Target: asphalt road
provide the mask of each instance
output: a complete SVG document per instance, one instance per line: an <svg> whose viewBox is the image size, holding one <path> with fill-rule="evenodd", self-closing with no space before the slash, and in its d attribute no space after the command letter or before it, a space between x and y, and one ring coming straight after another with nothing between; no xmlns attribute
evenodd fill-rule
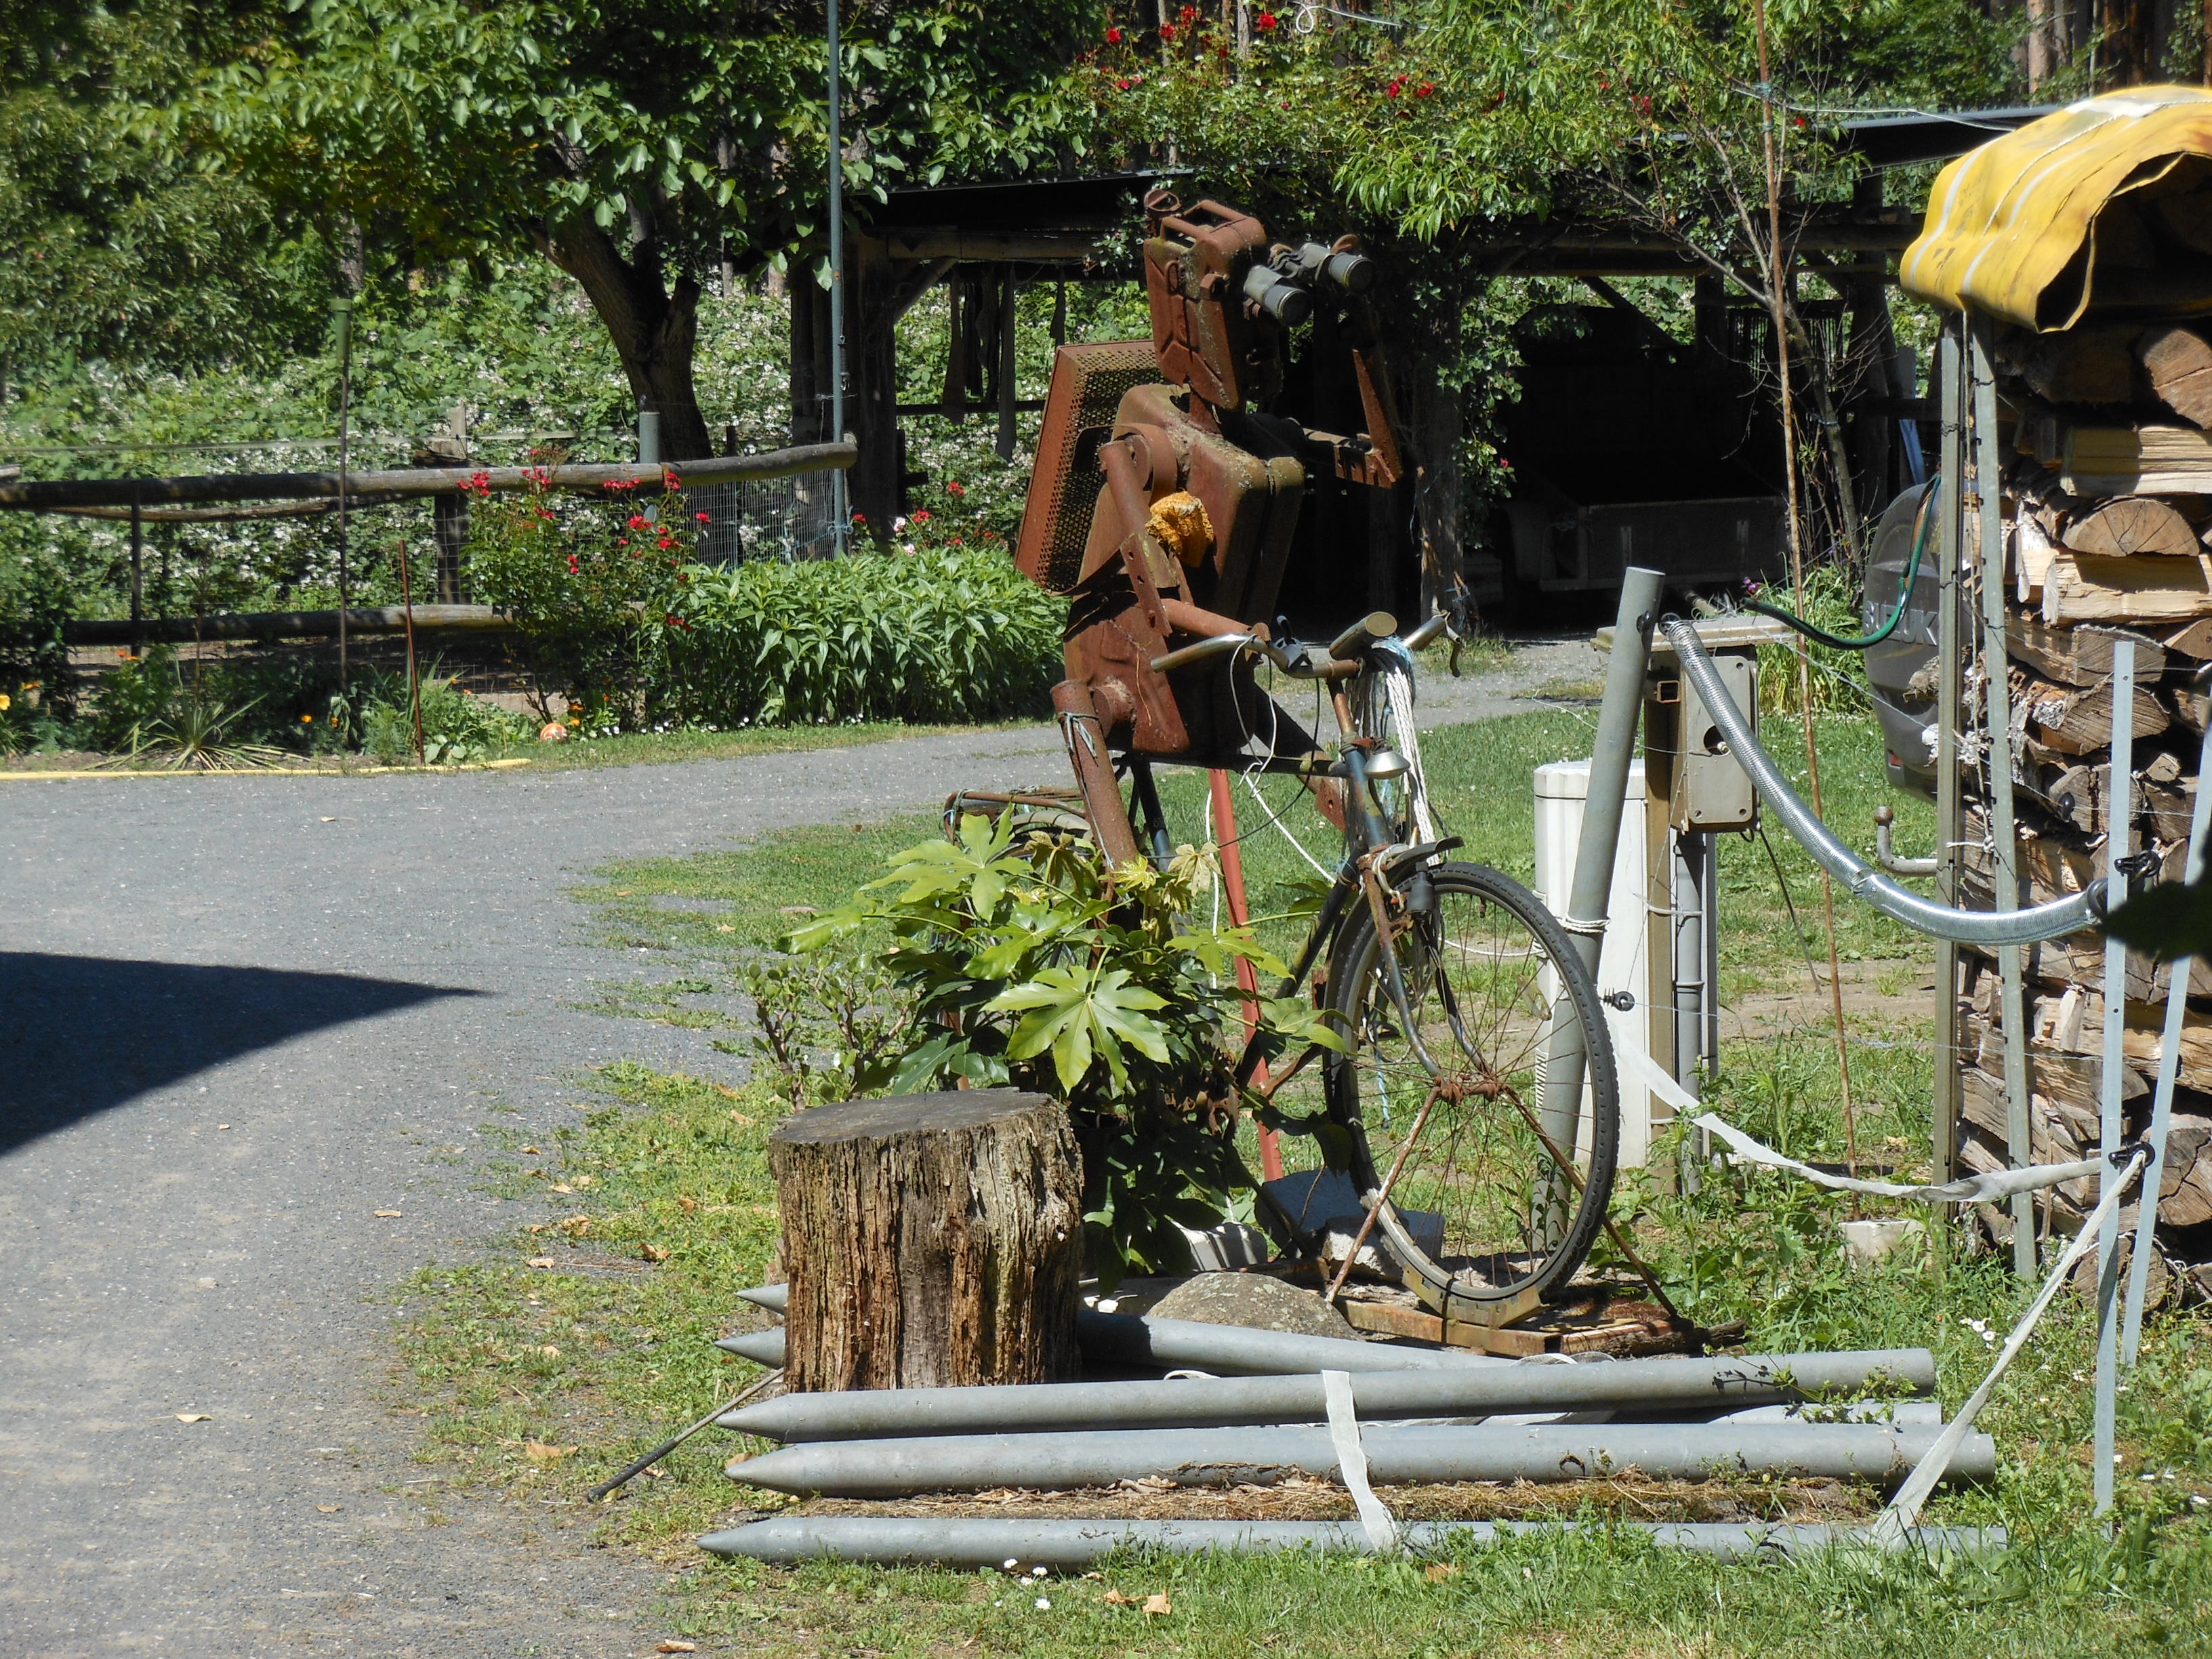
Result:
<svg viewBox="0 0 2212 1659"><path fill-rule="evenodd" d="M591 1523L443 1494L387 1401L392 1288L427 1260L460 1256L523 1218L475 1186L478 1125L504 1105L506 1126L538 1133L568 1120L575 1072L624 1056L711 1076L733 1065L694 1033L577 1011L598 981L630 976L620 954L592 943L566 886L610 858L711 849L789 822L861 819L933 803L956 785L1005 787L1062 778L1056 737L1048 728L666 767L347 779L242 775L0 782L0 1656L352 1654L611 1656L649 1652L654 1573L586 1547ZM1557 642L1525 652L1510 672L1424 690L1428 718L1446 724L1531 707L1516 694L1592 672L1588 647Z"/></svg>
<svg viewBox="0 0 2212 1659"><path fill-rule="evenodd" d="M678 766L362 779L235 776L0 783L0 1655L103 1654L613 1655L647 1652L660 1634L637 1623L656 1581L532 1513L441 1498L385 1400L392 1286L428 1258L456 1256L520 1216L473 1187L478 1126L499 1103L519 1109L506 1123L550 1133L582 1067L626 1055L710 1075L733 1064L691 1033L575 1011L597 981L625 977L623 957L591 942L564 885L610 857L711 848L793 819L864 818L932 802L954 781L1000 787L1055 778L1062 766L1049 728Z"/></svg>

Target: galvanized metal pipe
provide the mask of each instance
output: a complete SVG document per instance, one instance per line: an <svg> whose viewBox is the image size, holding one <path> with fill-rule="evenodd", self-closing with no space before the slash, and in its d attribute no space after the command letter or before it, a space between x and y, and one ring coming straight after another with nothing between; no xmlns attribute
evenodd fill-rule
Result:
<svg viewBox="0 0 2212 1659"><path fill-rule="evenodd" d="M1328 1368L1352 1371L1465 1370L1511 1366L1513 1361L1464 1352L1316 1337L1200 1322L1078 1311L1078 1337L1086 1357L1097 1362L1249 1376L1315 1373ZM784 1362L784 1331L779 1329L722 1338L715 1346L764 1364L781 1366Z"/></svg>
<svg viewBox="0 0 2212 1659"><path fill-rule="evenodd" d="M1309 1375L787 1394L722 1416L719 1426L787 1443L1073 1429L1099 1431L1322 1422L1328 1414L1320 1376ZM1513 1364L1480 1370L1369 1372L1352 1377L1352 1402L1362 1420L1609 1409L1692 1410L1794 1401L1865 1390L1886 1380L1923 1392L1935 1386L1935 1360L1927 1349L1836 1354L1810 1353L1709 1359L1662 1358L1585 1364Z"/></svg>
<svg viewBox="0 0 2212 1659"><path fill-rule="evenodd" d="M824 1559L877 1565L934 1564L950 1567L1081 1570L1125 1547L1181 1554L1308 1550L1330 1553L1367 1553L1371 1549L1364 1526L1356 1522L1164 1521L841 1516L776 1517L705 1535L700 1546L716 1555L791 1565ZM1607 1530L1642 1534L1655 1545L1739 1560L1804 1556L1837 1548L1876 1548L1933 1555L1980 1554L2004 1549L2008 1540L2003 1528L1916 1528L1894 1540L1876 1540L1863 1529L1844 1526L1643 1522L1607 1522ZM1425 1554L1559 1528L1555 1523L1507 1521L1443 1521L1401 1524L1396 1532L1401 1547Z"/></svg>
<svg viewBox="0 0 2212 1659"><path fill-rule="evenodd" d="M2106 1213L2098 1237L2097 1344L2093 1419L2093 1494L2096 1514L2106 1514L2113 1506L2118 1358L2117 1284L2119 1224L2116 1205ZM2107 797L2106 868L2109 890L2124 894L2134 824L2131 800L2136 648L2132 639L2115 639L2112 649L2110 782ZM2117 934L2106 933L2102 986L2106 1012L2100 1084L2100 1205L2128 1176L2114 1159L2125 1136L2123 1085L2128 946ZM2139 1207L2155 1212L2160 1193L2149 1187L2139 1200ZM2184 963L2177 969L2185 984L2190 968Z"/></svg>
<svg viewBox="0 0 2212 1659"><path fill-rule="evenodd" d="M743 1333L719 1340L714 1346L769 1367L781 1369L785 1363L786 1334L781 1328L762 1332Z"/></svg>
<svg viewBox="0 0 2212 1659"><path fill-rule="evenodd" d="M1993 859L1991 909L2008 913L2021 908L2020 837L2015 801L2002 507L2002 478L1991 319L1984 315L1969 319L1968 359L1972 387L1975 502L1988 792L1988 824ZM2021 947L2001 947L1997 952L2000 972L1999 1006L2008 1157L2015 1169L2033 1164L2024 1011L2024 952ZM2012 1196L2014 1268L2017 1278L2031 1282L2036 1274L2034 1194L2022 1191Z"/></svg>
<svg viewBox="0 0 2212 1659"><path fill-rule="evenodd" d="M1664 592L1664 577L1658 572L1632 566L1625 571L1589 768L1583 812L1563 925L1589 975L1597 975L1607 922L1626 788L1645 692L1652 629ZM1584 1032L1563 988L1554 1005L1539 1085L1539 1124L1553 1146L1571 1151L1577 1145L1590 1034ZM1563 1237L1572 1198L1566 1173L1547 1165L1536 1201L1538 1233L1550 1242Z"/></svg>
<svg viewBox="0 0 2212 1659"><path fill-rule="evenodd" d="M1753 729L1735 705L1692 625L1680 618L1669 618L1660 626L1734 755L1767 804L1814 860L1862 900L1905 924L1935 938L1988 946L2028 944L2100 926L2106 884L2098 878L2081 892L2039 907L2004 914L1952 908L1909 891L1865 862L1810 811L1759 744Z"/></svg>
<svg viewBox="0 0 2212 1659"><path fill-rule="evenodd" d="M1053 1490L1164 1478L1188 1486L1273 1484L1295 1474L1329 1476L1339 1468L1339 1451L1327 1427L1277 1426L968 1436L800 1443L728 1466L732 1478L770 1490L842 1498L885 1498L921 1492L1014 1487ZM1788 1472L1816 1478L1889 1480L1905 1475L1942 1431L1927 1426L1668 1425L1429 1427L1386 1424L1364 1428L1359 1439L1375 1483L1528 1480L1547 1483L1606 1477L1633 1468L1648 1478L1697 1480L1718 1474ZM1987 1435L1972 1435L1948 1471L1956 1478L1985 1478L1994 1472L1995 1446Z"/></svg>
<svg viewBox="0 0 2212 1659"><path fill-rule="evenodd" d="M1332 1369L1357 1373L1367 1371L1491 1368L1511 1365L1510 1360L1452 1349L1428 1349L1376 1342L1318 1337L1204 1322L1078 1311L1077 1334L1085 1356L1093 1361L1168 1369L1187 1368L1227 1375L1285 1375Z"/></svg>

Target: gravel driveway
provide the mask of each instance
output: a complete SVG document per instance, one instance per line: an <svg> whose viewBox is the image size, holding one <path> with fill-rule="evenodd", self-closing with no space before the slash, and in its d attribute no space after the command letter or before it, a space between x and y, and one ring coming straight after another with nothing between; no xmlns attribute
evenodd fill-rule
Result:
<svg viewBox="0 0 2212 1659"><path fill-rule="evenodd" d="M430 1257L458 1255L522 1218L474 1182L480 1123L549 1134L574 1095L569 1074L622 1056L708 1074L731 1065L695 1033L575 1011L597 981L627 976L619 955L590 942L563 886L609 858L701 851L790 822L866 818L933 803L956 784L1006 787L1061 776L1049 728L672 766L354 779L240 775L0 782L0 1475L10 1509L0 1537L0 1655L120 1654L611 1655L649 1652L653 1571L586 1548L588 1522L547 1530L545 1513L443 1496L385 1398L391 1287ZM1469 720L1520 707L1513 694L1589 672L1588 649L1554 643L1510 672L1438 690L1433 715Z"/></svg>

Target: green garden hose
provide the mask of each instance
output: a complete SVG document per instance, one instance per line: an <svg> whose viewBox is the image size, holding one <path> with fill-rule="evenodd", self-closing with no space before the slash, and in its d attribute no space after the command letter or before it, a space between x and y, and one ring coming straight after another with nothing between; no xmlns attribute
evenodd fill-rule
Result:
<svg viewBox="0 0 2212 1659"><path fill-rule="evenodd" d="M1747 601L1747 609L1783 622L1818 643L1837 650L1863 651L1884 641L1893 633L1905 612L1923 553L1931 518L1930 507L1939 492L1941 478L1939 475L1930 482L1917 512L1914 542L1901 580L1898 604L1888 619L1875 631L1860 636L1844 636L1831 634L1787 609L1756 599Z"/></svg>

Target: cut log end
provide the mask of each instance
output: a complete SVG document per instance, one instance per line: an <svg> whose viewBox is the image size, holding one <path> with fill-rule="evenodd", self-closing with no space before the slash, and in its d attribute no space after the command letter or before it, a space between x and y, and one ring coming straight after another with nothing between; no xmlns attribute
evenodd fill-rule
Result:
<svg viewBox="0 0 2212 1659"><path fill-rule="evenodd" d="M769 1152L782 1218L783 1255L790 1279L787 1370L793 1388L804 1390L952 1386L1063 1381L1079 1370L1074 1322L1083 1252L1079 1155L1065 1108L1048 1097L1010 1090L979 1090L848 1102L795 1115L770 1136Z"/></svg>

